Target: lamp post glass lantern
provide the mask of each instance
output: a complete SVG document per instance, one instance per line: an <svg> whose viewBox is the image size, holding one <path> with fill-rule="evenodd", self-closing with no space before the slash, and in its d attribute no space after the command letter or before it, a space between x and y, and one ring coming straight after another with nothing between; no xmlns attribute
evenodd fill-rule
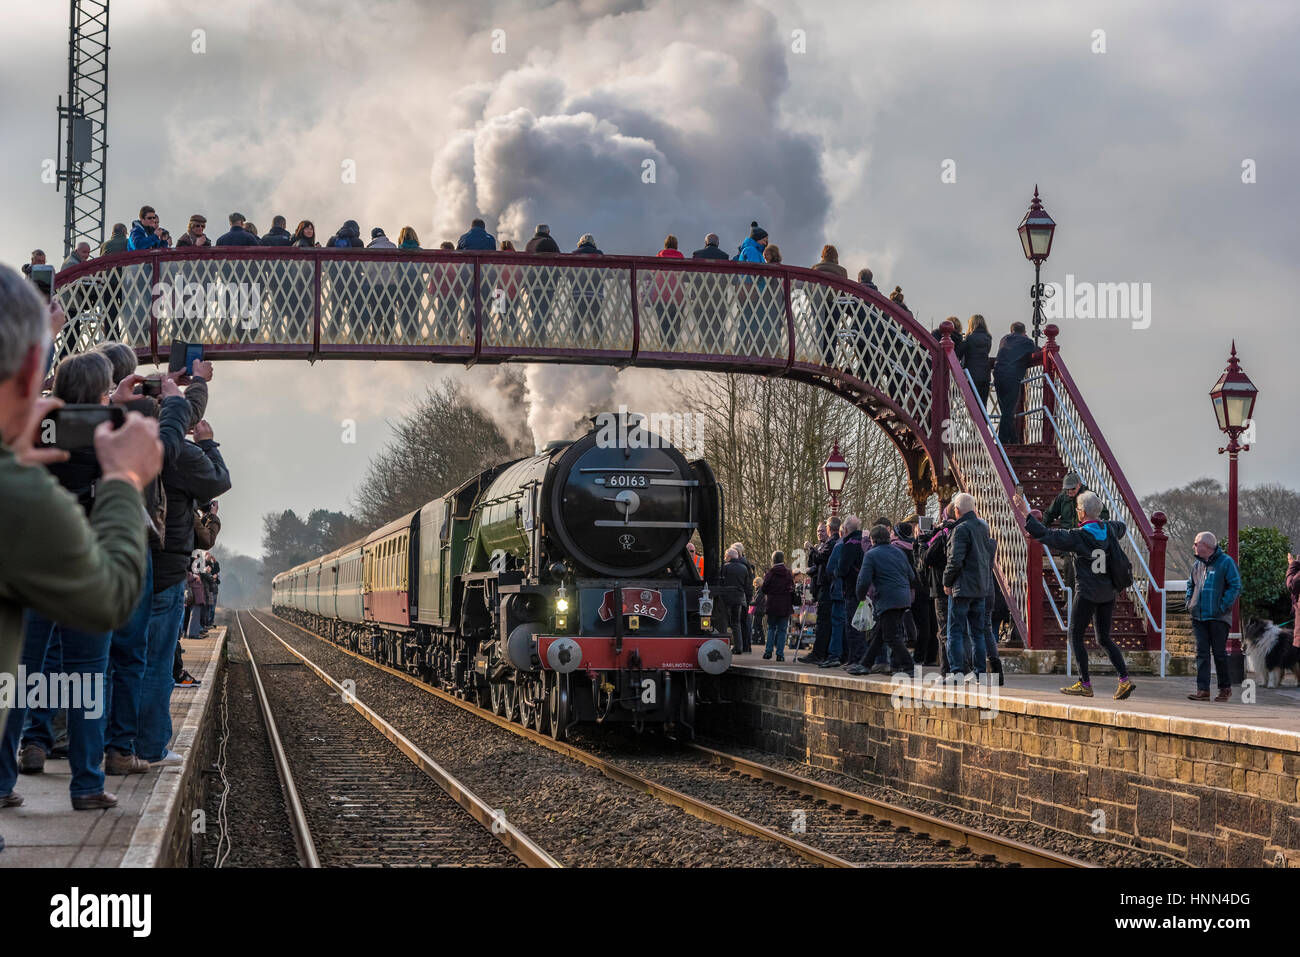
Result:
<svg viewBox="0 0 1300 957"><path fill-rule="evenodd" d="M1033 336L1036 345L1041 341L1043 285L1040 279L1041 265L1050 255L1056 224L1044 208L1039 197L1037 184L1035 186L1033 199L1018 228L1018 232L1026 258L1035 264L1035 281L1031 289L1031 299L1033 303Z"/></svg>
<svg viewBox="0 0 1300 957"><path fill-rule="evenodd" d="M1250 446L1239 444L1240 435L1250 427L1258 390L1241 368L1236 352L1234 339L1227 366L1210 392L1218 426L1228 437L1228 444L1217 451L1229 455L1228 522L1228 536L1227 553L1238 564L1238 456L1240 452L1249 450ZM1227 649L1234 657L1239 655L1240 617L1240 601L1233 606L1231 634Z"/></svg>
<svg viewBox="0 0 1300 957"><path fill-rule="evenodd" d="M845 485L849 466L841 454L836 441L829 457L823 467L824 476L828 493L830 497L831 515L838 515L839 499Z"/></svg>

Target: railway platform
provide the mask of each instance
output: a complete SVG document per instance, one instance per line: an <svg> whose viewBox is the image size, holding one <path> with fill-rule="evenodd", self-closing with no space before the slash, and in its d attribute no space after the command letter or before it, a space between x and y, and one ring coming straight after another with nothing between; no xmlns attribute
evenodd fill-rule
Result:
<svg viewBox="0 0 1300 957"><path fill-rule="evenodd" d="M118 796L118 806L104 811L76 811L71 808L68 789L70 769L66 759L48 759L43 774L21 774L15 790L25 798L23 806L0 810L0 831L8 847L0 855L0 868L43 867L100 868L186 866L190 860L193 833L204 830L207 822L193 817L193 811L202 808L203 769L211 762L212 731L217 718L214 691L224 668L225 627L217 627L204 639L183 641L186 668L202 681L197 689L175 689L170 702L174 733L170 749L185 757L182 765L152 768L145 774L106 777L106 789Z"/></svg>
<svg viewBox="0 0 1300 957"><path fill-rule="evenodd" d="M757 652L740 656L718 683L719 702L701 709L699 727L706 736L741 743L944 804L1012 820L1027 820L1063 831L1155 851L1192 865L1300 866L1300 688L1254 689L1254 701L1243 703L1239 686L1228 704L1188 701L1194 679L1138 677L1135 695L1124 701L1113 700L1115 677L1094 676L1095 698L1066 697L1058 689L1074 680L1061 675L1008 675L1006 684L972 691L939 685L935 677L906 681L887 675L857 677L792 662L764 661Z"/></svg>

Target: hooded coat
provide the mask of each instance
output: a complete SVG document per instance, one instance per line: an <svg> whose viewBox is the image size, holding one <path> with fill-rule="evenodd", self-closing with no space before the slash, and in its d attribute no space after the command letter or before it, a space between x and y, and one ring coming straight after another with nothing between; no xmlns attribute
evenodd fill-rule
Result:
<svg viewBox="0 0 1300 957"><path fill-rule="evenodd" d="M459 237L456 248L462 251L494 251L497 247L496 238L482 227L472 226L468 231Z"/></svg>
<svg viewBox="0 0 1300 957"><path fill-rule="evenodd" d="M794 578L788 567L782 562L773 565L765 575L761 585L761 593L766 596L765 613L771 619L789 618L793 612Z"/></svg>
<svg viewBox="0 0 1300 957"><path fill-rule="evenodd" d="M1116 592L1106 571L1093 571L1097 550L1106 550L1110 536L1120 541L1126 532L1124 523L1116 521L1096 521L1088 522L1076 529L1063 530L1049 529L1031 514L1026 519L1026 532L1055 552L1074 555L1077 595L1095 603L1105 603L1115 600Z"/></svg>
<svg viewBox="0 0 1300 957"><path fill-rule="evenodd" d="M355 248L364 248L364 244L360 237L360 228L356 221L348 219L326 245L330 247Z"/></svg>

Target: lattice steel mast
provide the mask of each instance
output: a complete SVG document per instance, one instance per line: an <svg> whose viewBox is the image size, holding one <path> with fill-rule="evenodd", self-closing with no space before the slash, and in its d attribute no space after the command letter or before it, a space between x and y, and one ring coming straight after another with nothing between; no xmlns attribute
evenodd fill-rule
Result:
<svg viewBox="0 0 1300 957"><path fill-rule="evenodd" d="M59 129L58 144L59 156L56 188L62 188L65 195L64 259L78 240L87 239L97 248L104 242L107 130L108 53L109 0L70 0L70 24L67 103L60 97L58 105Z"/></svg>

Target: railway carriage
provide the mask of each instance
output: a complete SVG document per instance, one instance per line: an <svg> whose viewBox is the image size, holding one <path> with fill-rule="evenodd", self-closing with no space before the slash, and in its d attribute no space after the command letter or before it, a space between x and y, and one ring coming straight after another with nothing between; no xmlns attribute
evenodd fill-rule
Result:
<svg viewBox="0 0 1300 957"><path fill-rule="evenodd" d="M553 443L539 454L492 468L349 546L280 574L273 583L273 606L280 613L358 651L559 738L579 721L662 726L677 737L692 737L699 675L722 673L731 663L725 621L714 623L714 603L729 598L719 580L724 498L706 461L687 462L678 450L628 416L600 416L607 423L574 442ZM697 533L702 543L703 575L684 549Z"/></svg>

